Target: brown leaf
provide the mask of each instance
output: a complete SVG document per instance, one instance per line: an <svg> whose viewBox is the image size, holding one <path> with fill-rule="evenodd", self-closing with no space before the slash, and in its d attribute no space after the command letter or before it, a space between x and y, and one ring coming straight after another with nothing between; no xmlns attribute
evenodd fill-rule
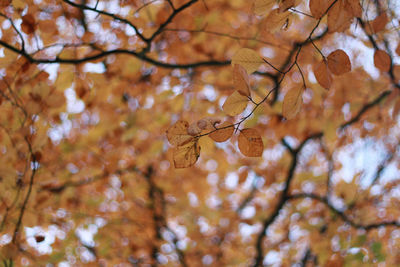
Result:
<svg viewBox="0 0 400 267"><path fill-rule="evenodd" d="M299 112L303 103L302 95L304 90L304 87L299 85L292 88L287 92L284 98L283 102L282 113L285 118L289 120L290 119L294 118Z"/></svg>
<svg viewBox="0 0 400 267"><path fill-rule="evenodd" d="M221 120L217 118L209 117L205 117L207 118L203 118L197 121L197 125L200 129L205 130L213 130L215 129L215 125L221 122Z"/></svg>
<svg viewBox="0 0 400 267"><path fill-rule="evenodd" d="M263 142L261 137L257 130L252 128L242 129L241 131L238 138L238 145L239 149L243 155L250 157L258 157L262 156L263 150Z"/></svg>
<svg viewBox="0 0 400 267"><path fill-rule="evenodd" d="M337 32L343 32L348 29L352 22L353 18L352 13L351 15L350 10L346 9L345 3L342 1L337 1L328 12L328 30L330 33Z"/></svg>
<svg viewBox="0 0 400 267"><path fill-rule="evenodd" d="M45 237L41 235L36 235L35 238L36 242L39 243L45 240Z"/></svg>
<svg viewBox="0 0 400 267"><path fill-rule="evenodd" d="M201 133L202 129L199 127L197 123L194 123L190 124L187 130L187 133L192 136L195 136Z"/></svg>
<svg viewBox="0 0 400 267"><path fill-rule="evenodd" d="M234 65L233 74L233 78L234 88L241 94L246 96L250 96L250 90L249 77L245 69L241 66L237 64Z"/></svg>
<svg viewBox="0 0 400 267"><path fill-rule="evenodd" d="M338 49L329 54L327 61L328 66L331 72L336 75L341 75L350 71L351 71L351 64L350 60L348 56L343 50L339 49Z"/></svg>
<svg viewBox="0 0 400 267"><path fill-rule="evenodd" d="M187 130L189 126L188 122L181 120L179 120L167 130L166 135L167 133L167 138L171 145L182 145L188 142L192 141L193 138L194 137L188 134Z"/></svg>
<svg viewBox="0 0 400 267"><path fill-rule="evenodd" d="M361 8L360 0L346 0L345 4L346 10L348 10L350 14L354 17L358 17L361 18L362 14L362 6Z"/></svg>
<svg viewBox="0 0 400 267"><path fill-rule="evenodd" d="M223 109L225 113L231 116L235 116L241 113L246 109L248 102L249 101L247 97L241 94L237 91L236 91L228 97L225 101L223 105Z"/></svg>
<svg viewBox="0 0 400 267"><path fill-rule="evenodd" d="M386 12L383 12L377 17L373 20L372 21L368 21L367 24L366 29L368 34L372 34L377 33L383 30L386 26L389 21Z"/></svg>
<svg viewBox="0 0 400 267"><path fill-rule="evenodd" d="M200 155L200 147L198 144L198 139L192 139L192 140L182 145L175 147L173 151L173 156L174 164L175 168L186 168L191 166L195 164L197 160Z"/></svg>
<svg viewBox="0 0 400 267"><path fill-rule="evenodd" d="M391 59L390 57L385 51L381 50L376 50L374 54L374 63L375 67L376 67L383 72L387 72L390 70L391 64Z"/></svg>
<svg viewBox="0 0 400 267"><path fill-rule="evenodd" d="M35 30L35 21L34 17L30 14L28 14L24 16L23 15L22 20L21 28L26 34L30 34L34 32Z"/></svg>
<svg viewBox="0 0 400 267"><path fill-rule="evenodd" d="M280 30L287 30L290 24L290 20L292 13L288 11L280 12L279 9L273 9L269 14L261 23L262 31L272 33L272 34Z"/></svg>
<svg viewBox="0 0 400 267"><path fill-rule="evenodd" d="M332 75L325 60L323 60L313 65L313 71L317 80L320 85L326 89L328 89L331 87L332 81Z"/></svg>
<svg viewBox="0 0 400 267"><path fill-rule="evenodd" d="M321 18L325 13L334 0L310 0L309 3L309 7L312 15L317 19Z"/></svg>
<svg viewBox="0 0 400 267"><path fill-rule="evenodd" d="M228 140L232 135L234 130L234 128L230 122L227 121L225 122L219 126L217 131L213 132L209 135L210 138L216 142L224 142Z"/></svg>

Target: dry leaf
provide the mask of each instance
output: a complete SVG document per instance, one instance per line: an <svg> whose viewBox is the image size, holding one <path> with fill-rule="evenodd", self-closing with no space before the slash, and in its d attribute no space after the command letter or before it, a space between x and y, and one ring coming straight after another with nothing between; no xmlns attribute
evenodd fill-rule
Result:
<svg viewBox="0 0 400 267"><path fill-rule="evenodd" d="M226 141L232 136L234 129L233 125L229 122L225 122L219 126L218 129L210 134L209 137L216 142L224 142Z"/></svg>
<svg viewBox="0 0 400 267"><path fill-rule="evenodd" d="M247 96L245 96L241 94L237 91L236 91L228 97L225 101L222 107L225 113L231 116L235 116L243 112L246 108L249 100L248 100Z"/></svg>
<svg viewBox="0 0 400 267"><path fill-rule="evenodd" d="M234 87L237 91L243 95L248 96L250 96L250 90L249 77L245 69L241 66L237 64L234 65L233 74L233 79Z"/></svg>
<svg viewBox="0 0 400 267"><path fill-rule="evenodd" d="M200 154L200 147L198 144L198 139L192 139L191 141L179 146L175 147L173 151L173 156L174 164L175 168L186 168L191 166L195 164Z"/></svg>
<svg viewBox="0 0 400 267"><path fill-rule="evenodd" d="M317 19L321 18L325 13L334 0L310 0L309 3L309 8L310 10L312 15Z"/></svg>
<svg viewBox="0 0 400 267"><path fill-rule="evenodd" d="M258 157L262 156L263 150L263 142L261 137L257 130L256 130L252 128L242 129L241 131L238 138L238 145L239 149L243 155L250 157Z"/></svg>
<svg viewBox="0 0 400 267"><path fill-rule="evenodd" d="M197 125L200 129L205 130L213 130L215 129L215 125L221 122L221 120L216 118L211 117L208 117L198 120Z"/></svg>
<svg viewBox="0 0 400 267"><path fill-rule="evenodd" d="M384 72L388 72L390 70L391 64L391 59L390 57L385 51L381 50L376 50L374 54L374 65L380 70Z"/></svg>
<svg viewBox="0 0 400 267"><path fill-rule="evenodd" d="M352 22L353 18L354 18L350 12L350 10L346 9L346 4L342 1L338 1L329 9L328 14L328 29L330 33L337 32L343 32L348 29Z"/></svg>
<svg viewBox="0 0 400 267"><path fill-rule="evenodd" d="M383 30L388 22L388 17L385 11L377 17L374 20L370 21L367 22L366 30L368 34L372 34L377 33Z"/></svg>
<svg viewBox="0 0 400 267"><path fill-rule="evenodd" d="M231 65L232 64L233 65L238 64L245 68L248 74L250 74L257 70L262 63L264 63L263 59L260 57L258 53L251 49L245 48L240 48L235 54L232 59Z"/></svg>
<svg viewBox="0 0 400 267"><path fill-rule="evenodd" d="M187 131L187 130L189 126L188 122L181 120L179 120L167 130L167 138L171 145L182 145L192 140L194 136L189 135Z"/></svg>
<svg viewBox="0 0 400 267"><path fill-rule="evenodd" d="M324 60L323 60L319 62L315 64L314 63L313 70L314 74L319 84L326 89L328 89L331 87L332 81L332 76L327 64L328 63Z"/></svg>
<svg viewBox="0 0 400 267"><path fill-rule="evenodd" d="M192 136L195 136L201 133L202 129L199 127L197 123L194 123L190 124L187 130L187 133Z"/></svg>
<svg viewBox="0 0 400 267"><path fill-rule="evenodd" d="M328 66L331 72L336 75L341 75L350 71L351 71L351 64L350 60L348 56L343 50L339 49L334 51L328 56L327 61Z"/></svg>
<svg viewBox="0 0 400 267"><path fill-rule="evenodd" d="M253 11L256 15L268 15L274 5L276 4L276 0L257 0L254 2Z"/></svg>
<svg viewBox="0 0 400 267"><path fill-rule="evenodd" d="M270 33L274 33L282 29L287 30L290 24L290 18L292 14L292 13L288 11L282 12L279 11L279 9L273 9L269 14L263 21L261 24L262 30Z"/></svg>
<svg viewBox="0 0 400 267"><path fill-rule="evenodd" d="M301 85L292 88L287 92L284 98L283 103L282 113L285 118L289 120L293 118L297 115L300 110L303 103L302 95L305 88Z"/></svg>

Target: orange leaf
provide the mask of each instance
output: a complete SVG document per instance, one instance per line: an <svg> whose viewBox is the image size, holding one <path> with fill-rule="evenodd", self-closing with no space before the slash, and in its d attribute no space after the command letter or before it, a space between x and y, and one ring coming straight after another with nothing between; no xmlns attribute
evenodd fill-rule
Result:
<svg viewBox="0 0 400 267"><path fill-rule="evenodd" d="M328 29L330 33L337 32L343 32L348 29L352 22L353 18L352 13L351 15L351 10L346 9L346 4L342 1L337 1L328 12Z"/></svg>
<svg viewBox="0 0 400 267"><path fill-rule="evenodd" d="M309 7L312 15L317 19L321 18L325 13L334 0L310 0L309 3Z"/></svg>
<svg viewBox="0 0 400 267"><path fill-rule="evenodd" d="M256 15L268 15L274 5L275 5L276 1L277 0L256 0L254 3L253 10Z"/></svg>
<svg viewBox="0 0 400 267"><path fill-rule="evenodd" d="M313 65L313 71L317 80L320 85L326 89L328 89L331 87L332 81L332 75L325 60L323 60Z"/></svg>
<svg viewBox="0 0 400 267"><path fill-rule="evenodd" d="M235 54L232 58L232 62L231 63L234 67L235 63L241 65L244 69L246 69L247 73L250 74L257 70L262 63L264 63L264 62L257 52L251 49L247 48L240 48Z"/></svg>
<svg viewBox="0 0 400 267"><path fill-rule="evenodd" d="M225 113L231 116L235 116L241 113L246 109L248 102L248 98L237 91L236 91L228 97L225 101L223 105L223 109Z"/></svg>
<svg viewBox="0 0 400 267"><path fill-rule="evenodd" d="M368 21L367 24L366 30L368 34L372 34L377 33L383 30L388 22L389 22L388 19L386 12L383 12L377 17L373 20L372 21Z"/></svg>
<svg viewBox="0 0 400 267"><path fill-rule="evenodd" d="M241 66L237 64L234 65L233 74L233 78L234 88L241 94L246 96L250 96L250 90L249 77L245 69Z"/></svg>
<svg viewBox="0 0 400 267"><path fill-rule="evenodd" d="M171 145L182 145L193 140L193 136L189 135L187 131L187 130L189 126L188 122L181 120L179 120L167 130L167 138Z"/></svg>
<svg viewBox="0 0 400 267"><path fill-rule="evenodd" d="M381 50L376 50L374 54L374 65L380 70L384 72L388 72L390 70L391 64L391 59L390 57L385 51Z"/></svg>
<svg viewBox="0 0 400 267"><path fill-rule="evenodd" d="M239 149L243 155L250 157L258 157L262 156L263 150L263 142L261 137L257 130L251 128L247 128L242 130L241 131L238 138L238 145Z"/></svg>
<svg viewBox="0 0 400 267"><path fill-rule="evenodd" d="M339 49L334 51L328 56L327 61L328 66L331 72L336 75L341 75L350 71L351 71L351 64L350 60L348 56L343 50Z"/></svg>
<svg viewBox="0 0 400 267"><path fill-rule="evenodd" d="M263 21L261 25L263 31L269 32L270 33L274 33L282 29L286 30L289 27L290 23L290 18L292 14L292 13L288 11L280 12L279 9L273 9L269 14Z"/></svg>
<svg viewBox="0 0 400 267"><path fill-rule="evenodd" d="M345 4L346 10L348 10L353 17L359 17L359 19L362 15L362 8L360 2L360 0L346 0Z"/></svg>
<svg viewBox="0 0 400 267"><path fill-rule="evenodd" d="M215 129L215 125L221 122L221 120L216 118L208 117L204 118L203 118L197 121L197 125L200 129L205 130L213 130Z"/></svg>
<svg viewBox="0 0 400 267"><path fill-rule="evenodd" d="M232 135L234 130L234 127L229 125L231 125L231 123L227 122L225 122L218 127L219 129L213 132L209 135L210 138L216 142L224 142L228 140Z"/></svg>
<svg viewBox="0 0 400 267"><path fill-rule="evenodd" d="M284 98L283 103L282 112L284 117L289 120L290 119L294 118L299 112L303 103L302 95L304 90L304 86L295 86L287 92Z"/></svg>
<svg viewBox="0 0 400 267"><path fill-rule="evenodd" d="M191 166L195 164L197 160L200 155L200 147L198 144L198 139L192 139L191 141L179 146L175 147L173 151L173 156L174 164L175 168L186 168Z"/></svg>

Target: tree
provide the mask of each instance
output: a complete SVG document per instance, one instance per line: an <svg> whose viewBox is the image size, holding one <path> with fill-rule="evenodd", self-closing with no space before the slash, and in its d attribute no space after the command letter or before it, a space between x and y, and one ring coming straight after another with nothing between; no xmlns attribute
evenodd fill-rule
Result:
<svg viewBox="0 0 400 267"><path fill-rule="evenodd" d="M396 1L322 0L220 0L161 0L145 1L123 0L1 0L0 113L0 256L4 266L196 266L379 266L396 266L400 265L399 210L399 78L399 6Z"/></svg>

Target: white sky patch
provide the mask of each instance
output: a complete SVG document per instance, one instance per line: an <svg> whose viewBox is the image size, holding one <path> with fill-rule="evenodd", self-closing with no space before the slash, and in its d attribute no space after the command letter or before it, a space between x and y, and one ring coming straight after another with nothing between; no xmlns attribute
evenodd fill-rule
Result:
<svg viewBox="0 0 400 267"><path fill-rule="evenodd" d="M84 72L100 73L104 73L106 71L105 67L103 63L86 63L83 68Z"/></svg>
<svg viewBox="0 0 400 267"><path fill-rule="evenodd" d="M68 113L80 113L84 111L85 106L83 101L76 98L76 94L74 90L71 88L67 88L64 93L67 100L67 109Z"/></svg>

